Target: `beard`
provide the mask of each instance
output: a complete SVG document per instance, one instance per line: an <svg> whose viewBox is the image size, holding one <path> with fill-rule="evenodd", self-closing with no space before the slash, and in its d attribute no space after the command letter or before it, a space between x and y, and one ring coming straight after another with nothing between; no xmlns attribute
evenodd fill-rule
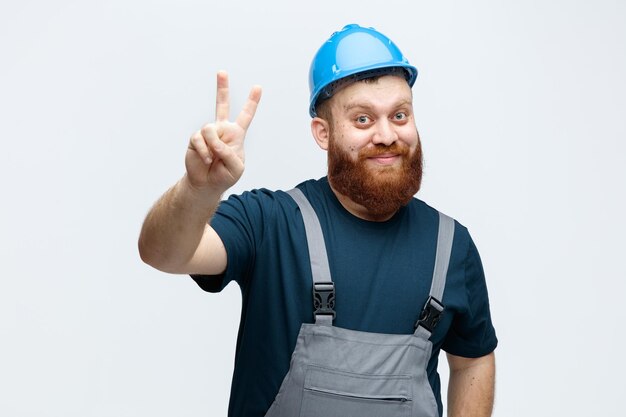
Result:
<svg viewBox="0 0 626 417"><path fill-rule="evenodd" d="M421 143L418 136L418 143L416 149L411 153L410 148L401 142L396 142L389 146L377 144L373 147L367 147L360 150L357 159L353 160L350 155L339 146L335 137L331 134L328 151L328 174L329 182L335 190L349 198L354 202L366 208L369 214L375 219L383 219L392 215L402 207L409 203L412 198L419 190L421 185L423 161ZM368 166L367 158L379 155L390 153L401 155L401 166L386 166L374 167Z"/></svg>

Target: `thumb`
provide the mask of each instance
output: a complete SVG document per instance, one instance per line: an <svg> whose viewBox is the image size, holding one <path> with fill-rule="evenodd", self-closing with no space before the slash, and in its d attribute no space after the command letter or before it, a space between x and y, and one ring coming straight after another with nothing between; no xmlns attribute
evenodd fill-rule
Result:
<svg viewBox="0 0 626 417"><path fill-rule="evenodd" d="M232 148L224 143L224 142L215 135L210 135L208 138L208 145L211 151L216 158L219 159L234 178L238 178L244 170L244 164L242 160Z"/></svg>

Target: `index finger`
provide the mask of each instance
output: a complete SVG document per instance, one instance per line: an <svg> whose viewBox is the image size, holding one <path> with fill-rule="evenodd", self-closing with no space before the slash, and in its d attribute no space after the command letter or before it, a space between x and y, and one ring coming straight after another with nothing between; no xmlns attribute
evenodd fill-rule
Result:
<svg viewBox="0 0 626 417"><path fill-rule="evenodd" d="M252 88L249 95L247 100L243 108L237 118L236 123L245 130L247 130L254 116L260 100L262 91L261 87L257 85Z"/></svg>
<svg viewBox="0 0 626 417"><path fill-rule="evenodd" d="M228 75L226 71L218 71L217 76L216 104L216 121L228 121L229 117L230 104L229 101L229 84Z"/></svg>

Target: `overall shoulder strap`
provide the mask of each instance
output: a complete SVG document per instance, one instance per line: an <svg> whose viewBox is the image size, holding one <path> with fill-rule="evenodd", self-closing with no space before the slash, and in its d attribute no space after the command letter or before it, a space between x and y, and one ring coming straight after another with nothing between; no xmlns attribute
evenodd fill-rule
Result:
<svg viewBox="0 0 626 417"><path fill-rule="evenodd" d="M415 335L427 339L429 338L440 319L444 309L442 302L454 235L455 224L453 219L440 212L439 215L439 223L435 263L430 293L429 297L424 307L416 324L416 328Z"/></svg>
<svg viewBox="0 0 626 417"><path fill-rule="evenodd" d="M286 192L295 200L299 207L303 218L305 229L310 259L313 282L313 291L315 323L325 325L332 326L332 322L335 317L334 305L335 299L334 283L332 282L325 243L320 223L318 218L313 208L308 200L301 190L295 188Z"/></svg>

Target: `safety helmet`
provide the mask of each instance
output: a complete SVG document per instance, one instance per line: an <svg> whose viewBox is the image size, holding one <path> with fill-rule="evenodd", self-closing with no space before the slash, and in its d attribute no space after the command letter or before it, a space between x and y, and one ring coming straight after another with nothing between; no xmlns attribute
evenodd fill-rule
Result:
<svg viewBox="0 0 626 417"><path fill-rule="evenodd" d="M331 97L336 89L337 81L343 79L355 81L369 77L391 73L399 68L404 70L404 74L410 87L412 87L417 76L417 69L410 65L397 46L387 37L373 28L367 28L354 24L348 24L340 31L333 33L330 37L320 48L314 57L309 70L310 103L309 110L311 117L316 117L316 107L318 100Z"/></svg>

